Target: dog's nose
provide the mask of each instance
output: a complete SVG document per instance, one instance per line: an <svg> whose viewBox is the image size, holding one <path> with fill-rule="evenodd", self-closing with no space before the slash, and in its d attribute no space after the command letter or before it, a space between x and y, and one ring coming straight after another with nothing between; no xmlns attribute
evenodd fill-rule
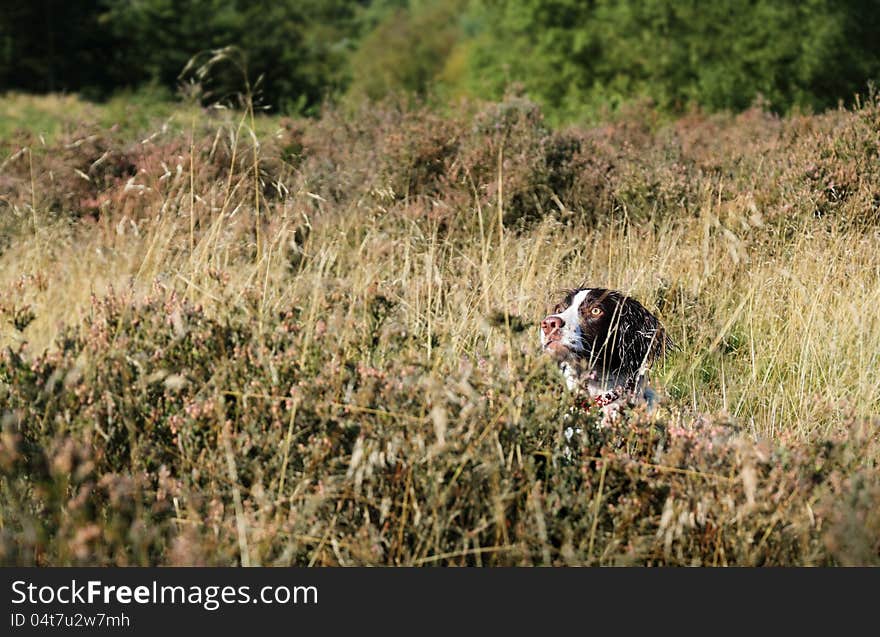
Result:
<svg viewBox="0 0 880 637"><path fill-rule="evenodd" d="M553 332L557 330L561 330L565 323L559 316L547 316L541 323L542 330L545 336L549 336Z"/></svg>

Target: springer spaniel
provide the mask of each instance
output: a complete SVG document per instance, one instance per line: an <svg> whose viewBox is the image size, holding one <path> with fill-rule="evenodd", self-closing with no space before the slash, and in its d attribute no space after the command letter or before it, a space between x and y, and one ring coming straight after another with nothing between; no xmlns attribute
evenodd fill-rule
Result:
<svg viewBox="0 0 880 637"><path fill-rule="evenodd" d="M580 288L569 291L564 298L540 324L540 339L542 350L556 358L569 389L580 394L587 393L592 403L602 408L605 423L612 422L621 404L629 400L648 403L649 408L653 407L656 397L647 385L647 373L652 363L664 354L666 349L673 344L657 318L636 300L617 291L599 288Z"/></svg>

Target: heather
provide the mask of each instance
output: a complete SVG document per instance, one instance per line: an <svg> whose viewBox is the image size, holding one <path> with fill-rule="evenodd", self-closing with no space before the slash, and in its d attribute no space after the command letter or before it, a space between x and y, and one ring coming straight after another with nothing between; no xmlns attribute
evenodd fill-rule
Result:
<svg viewBox="0 0 880 637"><path fill-rule="evenodd" d="M739 114L691 112L674 120L639 102L592 126L551 127L541 106L516 93L496 102L464 101L440 110L402 99L329 108L313 119L258 115L251 110L84 103L71 97L9 95L0 102L4 112L23 115L0 139L0 557L4 564L439 565L857 565L880 563L880 418L880 317L880 235L879 102L872 96L824 114L779 116L759 103ZM552 363L537 351L537 323L560 289L583 283L621 288L657 311L677 345L652 376L665 401L655 414L633 407L615 427L601 428L596 414L576 409Z"/></svg>

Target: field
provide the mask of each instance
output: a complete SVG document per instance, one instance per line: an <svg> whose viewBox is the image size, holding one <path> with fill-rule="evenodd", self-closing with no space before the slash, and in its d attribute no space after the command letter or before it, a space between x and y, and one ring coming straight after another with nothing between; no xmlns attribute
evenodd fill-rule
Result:
<svg viewBox="0 0 880 637"><path fill-rule="evenodd" d="M0 560L3 564L434 565L880 565L880 100L816 115L774 116L758 106L737 116L692 114L672 122L637 106L595 127L551 130L535 105L514 96L500 103L464 103L443 113L390 101L370 108L326 111L318 120L283 119L241 111L122 102L94 106L70 97L0 97L0 494ZM583 284L620 288L658 312L677 345L652 376L665 401L653 416L633 408L618 427L600 429L593 414L575 411L556 368L537 349L537 323L562 289ZM567 426L581 430L568 442L562 432Z"/></svg>

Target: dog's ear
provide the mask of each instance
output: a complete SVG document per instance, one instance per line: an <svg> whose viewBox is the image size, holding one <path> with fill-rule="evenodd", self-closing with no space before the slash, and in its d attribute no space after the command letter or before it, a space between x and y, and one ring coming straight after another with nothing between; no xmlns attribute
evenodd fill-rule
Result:
<svg viewBox="0 0 880 637"><path fill-rule="evenodd" d="M664 351L668 338L657 318L636 300L627 297L618 305L618 316L615 320L616 326L615 347L621 362L622 371L626 377L634 377L644 368L648 367Z"/></svg>

